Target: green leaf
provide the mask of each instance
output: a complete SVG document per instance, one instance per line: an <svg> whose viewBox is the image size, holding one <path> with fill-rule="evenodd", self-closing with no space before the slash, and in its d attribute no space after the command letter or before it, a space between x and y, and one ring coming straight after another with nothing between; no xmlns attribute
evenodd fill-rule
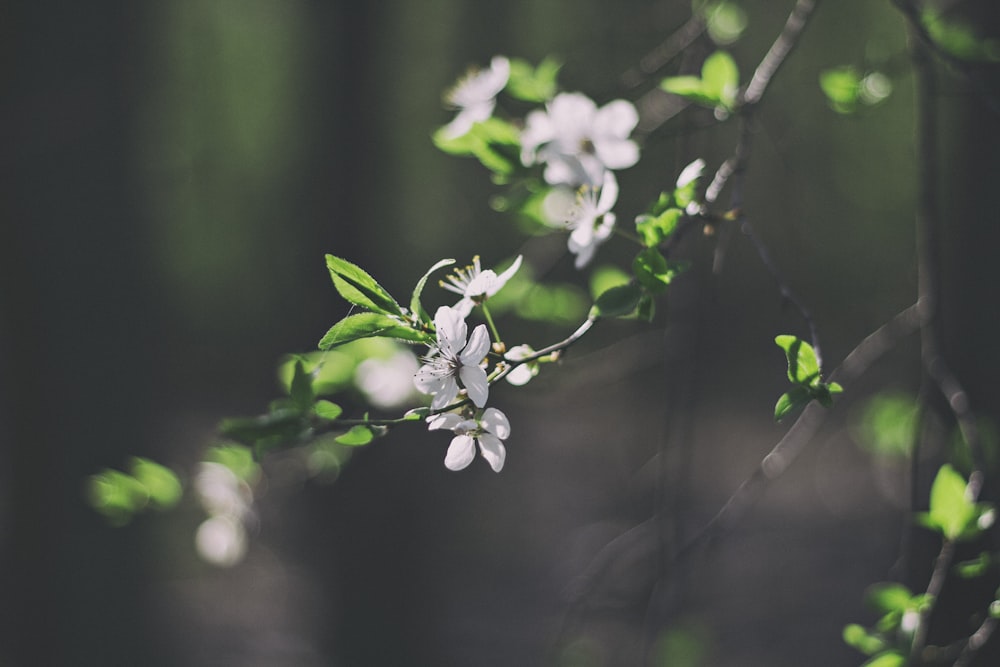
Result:
<svg viewBox="0 0 1000 667"><path fill-rule="evenodd" d="M791 383L807 386L817 386L820 382L820 369L813 347L796 336L788 335L780 335L775 338L775 343L785 351L788 364L788 376Z"/></svg>
<svg viewBox="0 0 1000 667"><path fill-rule="evenodd" d="M628 284L631 280L629 275L624 271L615 265L607 264L595 268L590 277L589 282L589 288L591 296L595 299L606 291L612 288Z"/></svg>
<svg viewBox="0 0 1000 667"><path fill-rule="evenodd" d="M637 317L641 320L651 323L653 321L655 314L655 301L651 295L646 294L641 297L637 307Z"/></svg>
<svg viewBox="0 0 1000 667"><path fill-rule="evenodd" d="M544 102L553 98L557 90L557 75L561 66L559 62L550 58L545 58L535 69L526 61L522 59L512 59L510 63L510 74L505 91L514 98L529 102Z"/></svg>
<svg viewBox="0 0 1000 667"><path fill-rule="evenodd" d="M409 327L390 317L377 313L368 312L351 315L333 325L323 337L318 344L321 351L359 339L369 337L385 337L420 343L432 342L433 338L429 333Z"/></svg>
<svg viewBox="0 0 1000 667"><path fill-rule="evenodd" d="M946 20L941 13L933 9L926 9L921 11L921 21L932 41L945 52L959 59L974 62L1000 62L1000 42L994 39L986 39L978 38L970 27L961 23Z"/></svg>
<svg viewBox="0 0 1000 667"><path fill-rule="evenodd" d="M716 51L705 60L702 69L702 92L707 96L718 100L721 105L730 110L734 108L739 85L739 72L736 64L732 57L725 51Z"/></svg>
<svg viewBox="0 0 1000 667"><path fill-rule="evenodd" d="M349 302L378 313L400 316L402 312L400 307L393 297L364 270L348 261L328 254L326 258L327 266L336 288L343 298Z"/></svg>
<svg viewBox="0 0 1000 667"><path fill-rule="evenodd" d="M701 78L687 75L685 76L677 76L664 78L660 83L661 89L707 107L714 107L721 104L721 100L707 92Z"/></svg>
<svg viewBox="0 0 1000 667"><path fill-rule="evenodd" d="M842 636L845 643L863 653L867 655L872 655L885 649L886 645L885 641L862 626L857 624L849 624L844 628Z"/></svg>
<svg viewBox="0 0 1000 667"><path fill-rule="evenodd" d="M994 563L994 558L988 552L981 552L977 558L960 562L954 566L954 570L957 575L966 579L976 578L984 575Z"/></svg>
<svg viewBox="0 0 1000 667"><path fill-rule="evenodd" d="M122 525L128 522L136 512L142 509L148 501L148 492L144 485L130 475L114 469L107 469L88 478L87 491L88 501L94 509L101 513L114 525Z"/></svg>
<svg viewBox="0 0 1000 667"><path fill-rule="evenodd" d="M211 447L206 451L205 460L223 465L229 469L239 479L246 482L250 482L256 479L260 472L260 466L254 459L253 451L246 446L233 444L225 444Z"/></svg>
<svg viewBox="0 0 1000 667"><path fill-rule="evenodd" d="M812 395L806 387L797 386L788 391L779 398L775 406L774 417L775 421L779 421L789 414L802 408L812 399Z"/></svg>
<svg viewBox="0 0 1000 667"><path fill-rule="evenodd" d="M256 417L242 418L232 418L223 420L219 426L220 433L226 437L246 445L253 446L263 440L275 439L282 440L290 440L296 438L303 429L302 414L296 410L280 410Z"/></svg>
<svg viewBox="0 0 1000 667"><path fill-rule="evenodd" d="M707 28L710 38L717 44L729 44L736 41L746 28L748 22L746 12L736 2L723 1L710 3L703 14L707 24Z"/></svg>
<svg viewBox="0 0 1000 667"><path fill-rule="evenodd" d="M309 409L315 398L312 383L313 378L311 373L308 373L305 369L302 360L298 359L295 363L294 371L289 390L289 395L293 407L303 412Z"/></svg>
<svg viewBox="0 0 1000 667"><path fill-rule="evenodd" d="M863 663L862 667L903 667L906 663L906 657L902 654L894 650L889 650L875 656L871 659Z"/></svg>
<svg viewBox="0 0 1000 667"><path fill-rule="evenodd" d="M436 271L444 267L455 263L455 259L442 259L433 265L419 280L414 288L410 302L410 311L423 321L430 321L421 303L420 298L426 283L430 276Z"/></svg>
<svg viewBox="0 0 1000 667"><path fill-rule="evenodd" d="M595 317L619 317L626 316L634 312L643 294L640 286L636 282L609 288L597 298L591 310L591 315Z"/></svg>
<svg viewBox="0 0 1000 667"><path fill-rule="evenodd" d="M861 78L855 68L848 65L822 71L819 80L819 85L826 96L829 104L838 113L847 114L851 113L856 109L861 89Z"/></svg>
<svg viewBox="0 0 1000 667"><path fill-rule="evenodd" d="M682 264L667 261L656 248L647 248L639 253L633 262L632 268L637 281L645 288L654 294L663 292L676 276L680 274L686 267Z"/></svg>
<svg viewBox="0 0 1000 667"><path fill-rule="evenodd" d="M885 456L908 457L916 441L919 418L919 408L915 399L911 396L899 393L881 393L871 398L863 409L857 431L857 437L863 447L874 453Z"/></svg>
<svg viewBox="0 0 1000 667"><path fill-rule="evenodd" d="M651 248L659 245L675 230L683 215L683 211L678 208L669 208L656 215L648 215L638 216L636 220L636 228L645 246Z"/></svg>
<svg viewBox="0 0 1000 667"><path fill-rule="evenodd" d="M938 531L947 539L953 541L977 531L975 523L979 514L976 506L967 496L967 481L948 464L944 464L936 476L931 488L929 512L920 516L927 527Z"/></svg>
<svg viewBox="0 0 1000 667"><path fill-rule="evenodd" d="M896 583L879 583L870 587L866 594L866 602L881 613L893 611L904 612L915 608L914 594L906 586Z"/></svg>
<svg viewBox="0 0 1000 667"><path fill-rule="evenodd" d="M344 445L355 446L365 445L371 442L374 436L372 430L368 427L361 425L355 425L347 432L335 438L336 442Z"/></svg>
<svg viewBox="0 0 1000 667"><path fill-rule="evenodd" d="M340 406L328 400L318 400L313 407L313 411L316 416L322 419L330 421L335 420L342 414L343 410Z"/></svg>
<svg viewBox="0 0 1000 667"><path fill-rule="evenodd" d="M160 509L166 509L175 506L182 496L182 486L176 475L168 468L145 458L134 457L131 461L131 474L145 489L151 504Z"/></svg>

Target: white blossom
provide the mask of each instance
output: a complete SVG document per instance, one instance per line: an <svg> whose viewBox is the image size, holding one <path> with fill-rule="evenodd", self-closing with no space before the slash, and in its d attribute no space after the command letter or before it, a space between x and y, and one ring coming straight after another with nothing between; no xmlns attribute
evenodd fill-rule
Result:
<svg viewBox="0 0 1000 667"><path fill-rule="evenodd" d="M466 468L474 459L477 443L481 455L495 472L500 472L504 466L506 451L503 441L510 436L510 425L508 419L504 413L492 407L484 410L478 418L467 419L456 413L435 414L427 419L429 430L445 429L453 431L455 435L450 444L445 457L445 466L451 470L456 471Z"/></svg>
<svg viewBox="0 0 1000 667"><path fill-rule="evenodd" d="M355 383L373 406L388 409L397 407L407 402L413 393L412 378L419 369L419 363L414 354L407 349L400 349L387 359L372 357L362 360L355 370L354 377Z"/></svg>
<svg viewBox="0 0 1000 667"><path fill-rule="evenodd" d="M705 167L705 161L700 158L690 163L682 170L676 182L677 189L684 187L701 176Z"/></svg>
<svg viewBox="0 0 1000 667"><path fill-rule="evenodd" d="M442 306L436 312L434 320L436 329L437 343L414 377L415 386L423 393L433 396L431 409L441 409L452 403L459 394L459 380L473 403L478 407L483 407L488 397L488 381L486 372L481 363L489 350L490 342L486 326L482 324L477 326L466 342L467 326L460 312L450 307Z"/></svg>
<svg viewBox="0 0 1000 667"><path fill-rule="evenodd" d="M638 113L632 104L624 100L615 100L600 108L590 99L581 93L561 93L549 102L545 111L537 110L527 114L525 127L521 135L522 161L527 166L539 163L545 164L544 178L549 184L584 185L601 185L605 171L629 167L637 162L639 155L638 145L628 138L638 121Z"/></svg>
<svg viewBox="0 0 1000 667"><path fill-rule="evenodd" d="M516 386L523 386L539 373L539 365L537 361L532 361L520 364L508 373L505 377L508 382ZM529 345L524 344L513 347L505 353L505 358L509 361L517 362L529 357L534 353L533 348Z"/></svg>
<svg viewBox="0 0 1000 667"><path fill-rule="evenodd" d="M604 173L603 183L600 188L592 186L581 186L574 197L570 198L566 189L561 187L553 188L543 202L543 214L553 224L571 232L567 244L570 251L576 255L575 264L576 268L582 268L592 259L597 247L611 235L616 219L616 215L610 211L616 203L619 190L616 179L611 171Z"/></svg>
<svg viewBox="0 0 1000 667"><path fill-rule="evenodd" d="M445 102L458 110L458 114L444 129L444 136L450 139L458 138L466 134L475 123L484 121L491 117L495 106L495 97L506 85L509 77L510 65L508 58L497 56L492 59L490 67L484 70L473 70L459 81L445 96Z"/></svg>
<svg viewBox="0 0 1000 667"><path fill-rule="evenodd" d="M455 274L447 276L448 282L440 282L443 288L461 295L462 299L453 306L463 317L467 317L475 305L481 304L500 290L510 279L519 268L523 257L519 255L507 270L498 275L492 269L482 270L479 257L473 257L473 265L456 270Z"/></svg>

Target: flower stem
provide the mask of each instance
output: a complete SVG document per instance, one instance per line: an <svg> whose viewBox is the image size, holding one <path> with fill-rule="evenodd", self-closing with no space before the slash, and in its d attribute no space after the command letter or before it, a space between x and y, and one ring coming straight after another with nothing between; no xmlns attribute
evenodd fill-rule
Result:
<svg viewBox="0 0 1000 667"><path fill-rule="evenodd" d="M492 317L485 302L480 304L483 313L490 331L493 337L495 343L501 343L502 341Z"/></svg>

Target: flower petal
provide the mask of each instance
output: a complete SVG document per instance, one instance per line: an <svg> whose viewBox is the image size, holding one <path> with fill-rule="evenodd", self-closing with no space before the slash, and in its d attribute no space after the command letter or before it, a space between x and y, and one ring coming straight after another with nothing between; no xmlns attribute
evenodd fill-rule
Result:
<svg viewBox="0 0 1000 667"><path fill-rule="evenodd" d="M485 324L479 324L473 331L467 344L459 356L459 359L463 366L478 366L489 350L490 346L490 341L488 332Z"/></svg>
<svg viewBox="0 0 1000 667"><path fill-rule="evenodd" d="M475 448L473 438L467 435L457 435L451 442L447 451L444 463L447 468L454 471L462 470L468 466L474 458L475 454Z"/></svg>
<svg viewBox="0 0 1000 667"><path fill-rule="evenodd" d="M489 386L486 371L478 365L464 365L460 368L459 375L470 399L478 407L483 407L486 403L488 398Z"/></svg>
<svg viewBox="0 0 1000 667"><path fill-rule="evenodd" d="M630 140L610 138L595 138L593 142L595 152L600 161L609 169L623 169L633 165L639 160L639 150L637 144Z"/></svg>
<svg viewBox="0 0 1000 667"><path fill-rule="evenodd" d="M447 306L441 306L436 311L434 320L437 334L438 346L442 355L451 358L457 357L460 349L464 346L467 332L467 327L465 321L460 312Z"/></svg>
<svg viewBox="0 0 1000 667"><path fill-rule="evenodd" d="M450 375L443 379L442 386L440 390L434 394L431 404L431 409L438 410L444 408L451 404L457 397L459 390L458 384L454 376Z"/></svg>
<svg viewBox="0 0 1000 667"><path fill-rule="evenodd" d="M462 417L455 413L441 413L432 415L427 418L428 430L437 430L442 429L454 431L464 421Z"/></svg>
<svg viewBox="0 0 1000 667"><path fill-rule="evenodd" d="M595 138L600 137L612 137L620 139L626 139L637 124L639 119L637 111L633 104L625 100L613 100L595 112L593 124Z"/></svg>
<svg viewBox="0 0 1000 667"><path fill-rule="evenodd" d="M505 447L501 441L490 433L483 433L477 438L481 454L495 472L500 472L504 465L506 453Z"/></svg>
<svg viewBox="0 0 1000 667"><path fill-rule="evenodd" d="M506 415L500 410L491 407L486 409L479 420L480 424L489 432L503 440L507 439L510 435L511 429L509 421Z"/></svg>
<svg viewBox="0 0 1000 667"><path fill-rule="evenodd" d="M521 265L523 256L519 254L512 264L502 273L497 278L496 286L489 296L491 296L501 289L510 279L514 275Z"/></svg>

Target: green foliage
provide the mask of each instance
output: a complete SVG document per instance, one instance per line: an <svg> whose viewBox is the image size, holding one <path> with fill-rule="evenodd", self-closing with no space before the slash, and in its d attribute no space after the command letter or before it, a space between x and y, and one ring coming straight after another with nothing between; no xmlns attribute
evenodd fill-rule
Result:
<svg viewBox="0 0 1000 667"><path fill-rule="evenodd" d="M825 407L832 407L833 396L842 392L842 387L837 383L822 383L821 369L813 347L808 343L797 337L790 335L780 335L775 338L776 344L785 351L788 365L787 376L793 387L779 398L775 407L775 420L780 420L792 412L803 407L812 400L817 400Z"/></svg>
<svg viewBox="0 0 1000 667"><path fill-rule="evenodd" d="M221 444L207 448L204 457L205 461L218 463L225 466L239 479L250 484L260 476L260 466L255 460L251 448L236 444Z"/></svg>
<svg viewBox="0 0 1000 667"><path fill-rule="evenodd" d="M443 127L433 134L432 139L436 147L446 153L461 156L472 156L477 158L482 165L499 177L506 177L514 173L519 164L520 133L515 126L499 118L493 117L477 123L464 135L455 138L446 136Z"/></svg>
<svg viewBox="0 0 1000 667"><path fill-rule="evenodd" d="M377 313L368 312L350 315L333 325L318 343L320 349L325 350L363 338L372 337L384 337L419 343L431 343L434 339L432 335L427 332L402 324L399 320Z"/></svg>
<svg viewBox="0 0 1000 667"><path fill-rule="evenodd" d="M665 259L661 253L655 248L647 248L639 253L633 262L633 272L639 284L651 294L659 294L666 290L675 277L687 268L687 264L680 262L671 262Z"/></svg>
<svg viewBox="0 0 1000 667"><path fill-rule="evenodd" d="M426 312L421 302L421 295L428 279L434 272L446 266L449 266L455 263L455 259L443 259L434 264L418 281L413 290L410 302L410 311L425 322L430 322L431 319Z"/></svg>
<svg viewBox="0 0 1000 667"><path fill-rule="evenodd" d="M703 17L709 35L713 42L720 45L730 44L738 40L746 28L748 21L746 13L738 3L725 0L696 0L692 3L694 12Z"/></svg>
<svg viewBox="0 0 1000 667"><path fill-rule="evenodd" d="M336 437L335 441L340 444L352 446L357 446L369 444L374 438L374 433L372 429L363 425L354 425L345 433Z"/></svg>
<svg viewBox="0 0 1000 667"><path fill-rule="evenodd" d="M892 82L884 73L877 71L868 72L863 77L853 66L843 66L822 71L819 80L820 88L824 93L831 108L841 114L851 114L857 111L860 105L874 106L888 98L893 88Z"/></svg>
<svg viewBox="0 0 1000 667"><path fill-rule="evenodd" d="M557 90L557 76L562 64L551 57L545 57L536 68L531 66L525 59L511 59L509 79L505 90L512 97L529 102L544 102L550 100L555 94Z"/></svg>
<svg viewBox="0 0 1000 667"><path fill-rule="evenodd" d="M344 299L351 303L376 313L398 317L402 315L401 307L389 293L371 276L361 268L346 260L327 254L326 259L327 266L336 289Z"/></svg>
<svg viewBox="0 0 1000 667"><path fill-rule="evenodd" d="M690 76L667 77L661 81L660 87L667 92L681 96L703 106L715 108L718 116L723 117L735 109L739 84L739 72L735 62L729 54L724 51L716 51L707 58L703 64L700 77Z"/></svg>
<svg viewBox="0 0 1000 667"><path fill-rule="evenodd" d="M612 287L598 296L589 315L594 318L623 317L634 313L643 295L643 290L639 284L632 282L626 284Z"/></svg>
<svg viewBox="0 0 1000 667"><path fill-rule="evenodd" d="M981 552L976 558L956 563L953 570L960 578L969 579L980 577L984 575L997 563L997 559L996 555L985 552Z"/></svg>
<svg viewBox="0 0 1000 667"><path fill-rule="evenodd" d="M946 19L941 13L932 8L921 11L920 19L930 38L941 50L954 57L971 62L1000 62L1000 40L978 38L970 26Z"/></svg>
<svg viewBox="0 0 1000 667"><path fill-rule="evenodd" d="M317 417L324 420L331 421L336 420L343 412L342 407L328 400L318 400L313 407L313 410Z"/></svg>
<svg viewBox="0 0 1000 667"><path fill-rule="evenodd" d="M945 464L940 468L931 488L929 512L917 514L917 520L924 526L941 534L944 539L951 541L964 540L978 535L982 532L981 520L988 521L992 514L992 506L987 503L977 503L972 501L967 492L967 481L952 466Z"/></svg>
<svg viewBox="0 0 1000 667"><path fill-rule="evenodd" d="M134 515L148 508L163 510L168 509L176 505L183 493L180 481L171 470L146 458L134 457L130 461L130 472L126 473L118 470L107 469L90 477L87 484L87 497L90 505L114 525L122 525L128 523Z"/></svg>
<svg viewBox="0 0 1000 667"><path fill-rule="evenodd" d="M919 407L916 400L911 396L899 393L879 393L868 400L862 412L857 432L861 444L870 451L880 455L895 457L908 457L916 441L919 418Z"/></svg>
<svg viewBox="0 0 1000 667"><path fill-rule="evenodd" d="M669 208L656 215L644 215L636 218L636 229L644 245L649 248L656 247L674 232L683 216L683 211L678 208Z"/></svg>

